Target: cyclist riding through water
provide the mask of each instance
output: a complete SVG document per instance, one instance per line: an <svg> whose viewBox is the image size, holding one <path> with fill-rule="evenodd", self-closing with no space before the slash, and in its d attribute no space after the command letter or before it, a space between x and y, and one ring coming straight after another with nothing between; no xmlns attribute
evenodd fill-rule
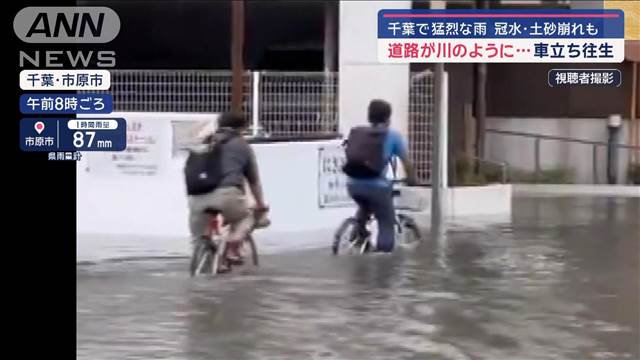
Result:
<svg viewBox="0 0 640 360"><path fill-rule="evenodd" d="M347 160L343 170L348 176L347 190L350 195L359 207L356 213L357 227L361 239L365 239L367 235L366 224L372 213L378 223L378 230L376 251L385 252L393 251L395 241L394 236L395 212L392 193L392 182L386 178L389 164L394 157L400 158L407 176L407 184L413 186L416 182L412 164L409 159L406 145L400 133L390 127L391 105L383 100L371 100L368 109L368 116L369 126L360 126L352 128L348 137L345 150Z"/></svg>
<svg viewBox="0 0 640 360"><path fill-rule="evenodd" d="M199 151L191 154L185 167L185 173L188 197L190 230L193 243L208 236L209 215L206 211L212 209L220 211L226 223L230 225L227 259L232 263L241 261L239 250L241 242L249 236L253 228L255 220L249 208L245 194L245 179L255 200L256 211L265 212L268 208L265 203L255 154L248 142L243 138L242 133L246 126L246 121L243 116L223 112L218 119L218 128L214 133L206 137ZM261 218L261 223L269 221Z"/></svg>

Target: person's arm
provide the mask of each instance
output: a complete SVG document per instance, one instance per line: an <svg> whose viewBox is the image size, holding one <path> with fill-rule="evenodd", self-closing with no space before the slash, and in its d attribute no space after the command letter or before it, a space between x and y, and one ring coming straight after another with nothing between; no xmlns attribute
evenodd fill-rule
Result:
<svg viewBox="0 0 640 360"><path fill-rule="evenodd" d="M406 174L406 180L408 185L413 185L417 184L417 177L416 179L413 163L409 157L408 149L402 137L397 133L396 149L395 153L400 159L405 170Z"/></svg>
<svg viewBox="0 0 640 360"><path fill-rule="evenodd" d="M417 178L416 178L414 169L412 161L409 159L408 154L406 151L405 153L403 153L399 156L400 158L406 173L407 183L409 185L416 185L417 183Z"/></svg>
<svg viewBox="0 0 640 360"><path fill-rule="evenodd" d="M249 187L254 198L256 203L256 206L260 209L266 209L267 207L265 202L261 183L257 163L253 149L248 145L249 155L249 160L246 171L245 175L249 184Z"/></svg>

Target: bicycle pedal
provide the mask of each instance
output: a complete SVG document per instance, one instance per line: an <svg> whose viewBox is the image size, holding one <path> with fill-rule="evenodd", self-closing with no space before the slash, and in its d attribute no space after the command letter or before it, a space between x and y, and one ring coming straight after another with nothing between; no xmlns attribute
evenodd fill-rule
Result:
<svg viewBox="0 0 640 360"><path fill-rule="evenodd" d="M241 258L227 258L226 261L229 264L233 266L239 266L244 265L244 260Z"/></svg>

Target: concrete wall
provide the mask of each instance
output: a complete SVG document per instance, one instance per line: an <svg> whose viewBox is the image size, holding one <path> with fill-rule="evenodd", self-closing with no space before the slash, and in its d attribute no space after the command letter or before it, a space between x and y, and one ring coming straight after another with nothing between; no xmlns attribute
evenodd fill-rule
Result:
<svg viewBox="0 0 640 360"><path fill-rule="evenodd" d="M183 175L184 155L167 161L164 171L156 176L128 176L108 177L96 176L85 170L86 160L78 162L77 183L77 225L79 233L133 234L167 236L188 236L187 209ZM302 143L259 144L254 146L259 164L266 198L272 209L273 226L268 231L300 231L322 229L336 225L343 217L349 215L352 211L338 208L319 209L317 184L318 178L318 147L328 142L307 142Z"/></svg>
<svg viewBox="0 0 640 360"><path fill-rule="evenodd" d="M519 197L547 197L570 196L586 196L599 197L603 196L618 197L636 197L640 198L640 186L628 185L577 185L555 184L518 184L513 186L513 195Z"/></svg>
<svg viewBox="0 0 640 360"><path fill-rule="evenodd" d="M607 141L607 119L587 118L580 119L564 118L556 119L552 118L489 118L487 122L487 128L575 138L594 141ZM540 160L542 169L567 168L575 170L575 182L588 184L593 183L592 146L584 144L569 143L551 140L542 140L540 148ZM535 169L534 139L491 133L487 133L486 144L486 155L491 159L505 161L512 167L531 171ZM597 165L598 183L606 183L606 147L598 147ZM626 178L629 150L619 150L618 175L618 180L621 184ZM619 143L627 143L628 133L628 121L624 121L619 136Z"/></svg>
<svg viewBox="0 0 640 360"><path fill-rule="evenodd" d="M492 184L485 186L481 186L455 187L444 189L443 201L444 215L448 218L474 216L484 216L507 215L511 214L512 185L508 184ZM430 223L429 215L431 210L431 192L430 188L406 187L401 189L401 195L397 200L396 204L401 207L405 207L412 210L418 210L416 217L421 219L421 223L428 227Z"/></svg>
<svg viewBox="0 0 640 360"><path fill-rule="evenodd" d="M339 11L339 67L340 77L339 81L340 91L339 98L340 120L340 129L345 135L352 126L367 123L366 113L368 102L376 97L390 102L393 108L392 121L392 126L407 135L407 120L409 81L409 64L382 64L377 61L377 12L382 9L411 9L411 1L341 1Z"/></svg>
<svg viewBox="0 0 640 360"><path fill-rule="evenodd" d="M188 242L187 204L182 171L185 157L181 156L174 159L168 159L163 173L151 177L122 176L114 177L97 176L85 171L86 160L78 162L77 183L77 227L79 248L86 235L102 234L105 244L121 243L120 239L125 238L129 247L154 248L149 242L154 241L160 249L181 249L186 253ZM342 220L353 213L353 208L319 208L318 203L318 147L328 142L304 142L253 145L259 162L266 199L271 207L272 226L255 234L258 240L269 243L273 249L279 250L322 245L322 241L328 243L332 232Z"/></svg>
<svg viewBox="0 0 640 360"><path fill-rule="evenodd" d="M154 145L149 147L150 153L143 161L157 164L158 168L152 176L124 174L116 169L112 157L114 153L84 153L83 159L77 163L77 258L81 261L134 256L173 255L187 255L189 250L188 212L182 171L187 154L172 152L173 122L213 120L212 114L130 113L120 113L100 117L125 117L130 124L141 120L144 131L136 135L143 137L152 136ZM320 207L319 183L320 167L319 148L336 148L340 141L319 141L264 144L255 144L254 148L260 167L266 198L271 207L272 226L255 234L263 253L311 247L327 247L335 229L343 219L354 214L354 205L349 203L336 207ZM487 187L450 189L445 195L447 215L452 216L510 214L510 186L496 185ZM426 188L408 188L405 200L421 202L417 208L427 210L415 214L418 221L428 226L430 189Z"/></svg>
<svg viewBox="0 0 640 360"><path fill-rule="evenodd" d="M171 120L207 119L199 115L187 114L128 113L110 115L114 117L123 116L129 121L145 119L156 124L156 139L162 146L157 147L156 159L160 166L156 174L151 176L124 175L108 170L109 153L97 154L84 153L83 159L77 163L77 226L79 251L104 254L109 248L126 246L133 249L154 249L160 251L169 249L185 255L188 248L187 202L184 188L183 169L186 153L172 158L171 149ZM276 250L320 245L322 241L327 242L330 235L340 221L353 213L353 207L320 208L318 189L318 147L336 145L337 141L287 143L255 144L254 148L260 167L265 196L271 208L272 226L255 234L257 238Z"/></svg>

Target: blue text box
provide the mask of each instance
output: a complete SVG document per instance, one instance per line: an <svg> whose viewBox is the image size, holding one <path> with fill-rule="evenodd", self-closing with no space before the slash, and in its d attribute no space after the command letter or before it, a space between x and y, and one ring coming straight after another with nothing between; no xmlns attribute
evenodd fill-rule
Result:
<svg viewBox="0 0 640 360"><path fill-rule="evenodd" d="M113 112L113 98L111 94L90 93L78 94L49 94L36 93L32 94L23 94L20 98L20 109L23 114L107 114Z"/></svg>
<svg viewBox="0 0 640 360"><path fill-rule="evenodd" d="M25 118L20 121L20 148L24 151L32 152L37 151L49 152L54 151L123 151L126 147L126 120L121 118L71 119Z"/></svg>
<svg viewBox="0 0 640 360"><path fill-rule="evenodd" d="M458 38L506 38L555 38L576 39L580 38L619 39L624 38L624 11L612 9L577 10L557 9L496 10L411 10L391 9L389 10L380 10L378 14L378 39L393 38L418 39L431 38L451 39ZM475 29L475 23L485 23L485 32ZM499 24L500 31L500 35L495 34ZM506 30L502 23L507 23ZM550 24L547 30L545 23Z"/></svg>

